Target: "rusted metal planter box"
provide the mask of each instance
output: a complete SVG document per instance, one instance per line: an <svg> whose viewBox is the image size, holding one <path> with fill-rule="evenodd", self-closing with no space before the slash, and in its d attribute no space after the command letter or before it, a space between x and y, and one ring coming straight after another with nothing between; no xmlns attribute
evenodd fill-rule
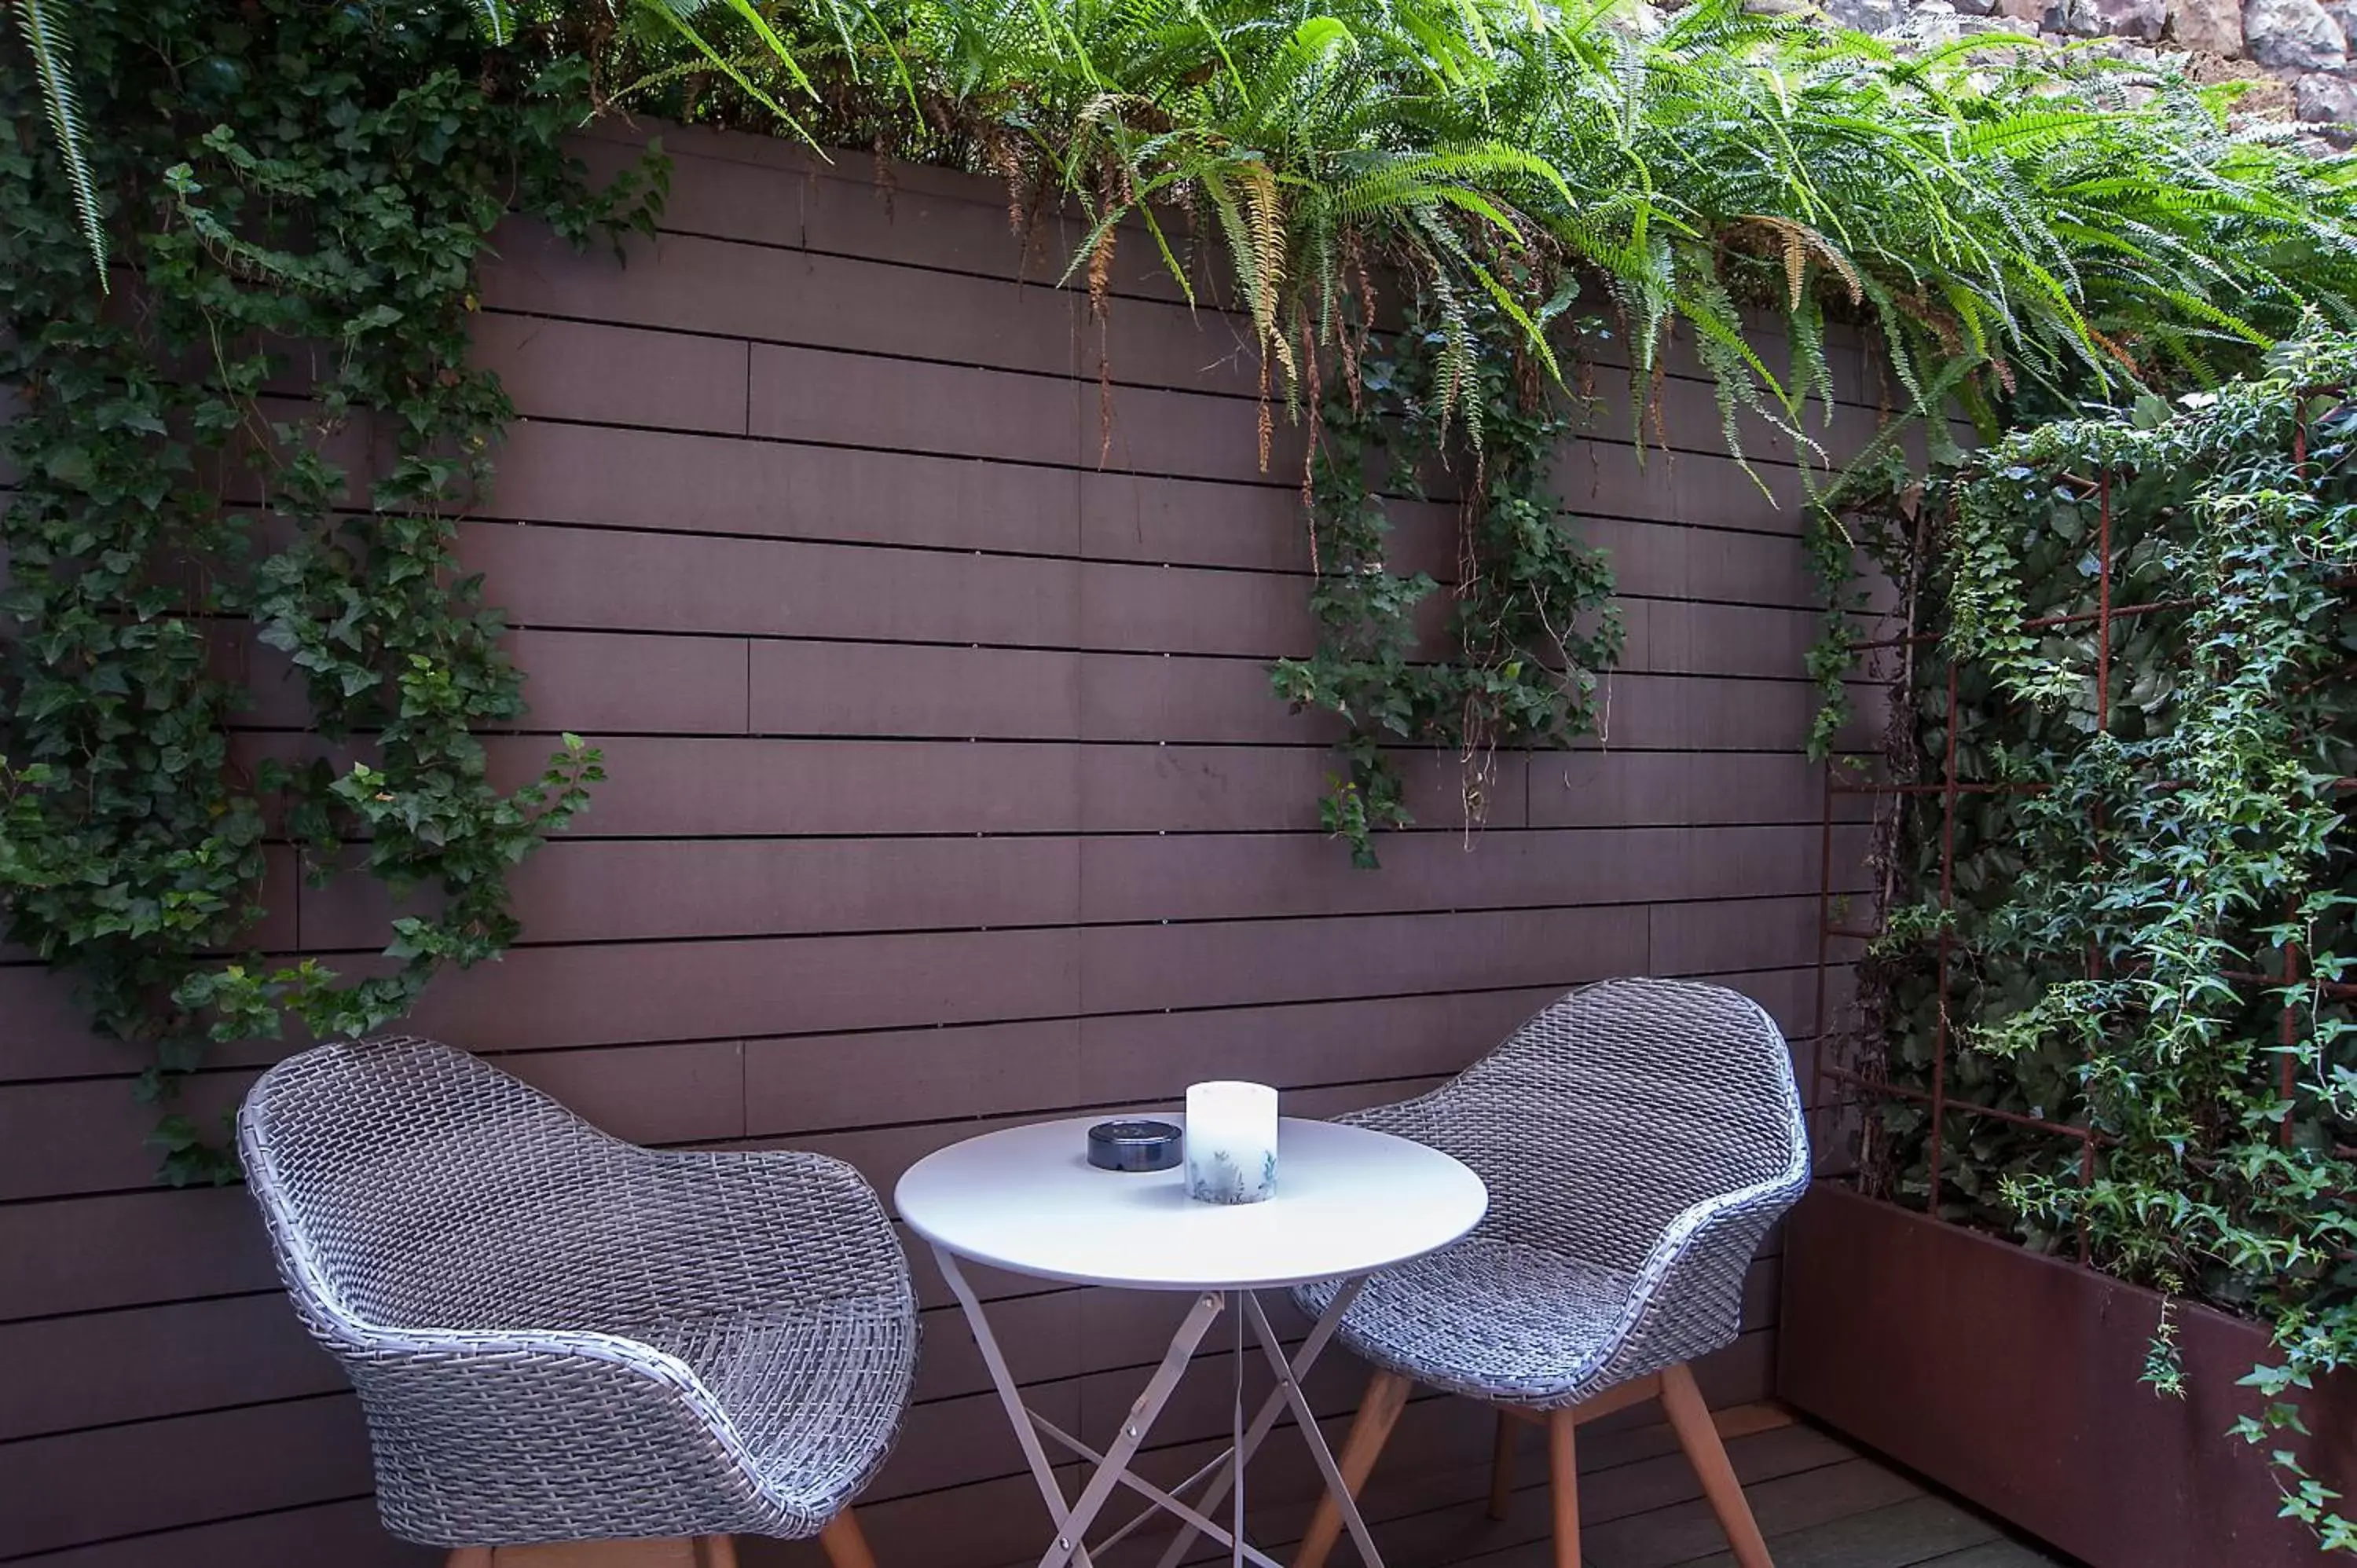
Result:
<svg viewBox="0 0 2357 1568"><path fill-rule="evenodd" d="M2190 1389L2182 1401L2158 1394L2138 1380L2161 1301L2155 1293L1825 1184L1813 1190L1789 1219L1777 1384L1781 1399L2097 1568L2319 1568L2325 1560L2306 1527L2276 1517L2280 1498L2259 1451L2228 1434L2236 1417L2256 1408L2256 1393L2235 1383L2266 1355L2266 1336L2250 1324L2201 1307L2179 1307L2179 1340ZM2309 1468L2347 1495L2357 1491L2357 1388L2345 1378L2304 1397Z"/></svg>

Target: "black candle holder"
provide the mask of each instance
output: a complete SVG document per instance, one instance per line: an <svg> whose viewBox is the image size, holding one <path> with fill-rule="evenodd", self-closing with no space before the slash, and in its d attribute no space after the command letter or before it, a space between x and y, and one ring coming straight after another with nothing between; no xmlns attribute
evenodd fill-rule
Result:
<svg viewBox="0 0 2357 1568"><path fill-rule="evenodd" d="M1173 1169L1182 1162L1183 1134L1179 1126L1161 1121L1124 1119L1092 1124L1088 1133L1088 1155L1091 1165L1114 1171L1139 1173Z"/></svg>

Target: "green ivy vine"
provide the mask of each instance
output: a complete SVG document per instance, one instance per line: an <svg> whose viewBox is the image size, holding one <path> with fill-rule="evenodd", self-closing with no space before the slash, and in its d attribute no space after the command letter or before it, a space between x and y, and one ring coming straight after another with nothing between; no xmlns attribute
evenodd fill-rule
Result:
<svg viewBox="0 0 2357 1568"><path fill-rule="evenodd" d="M2085 1251L2098 1268L2264 1320L2273 1330L2274 1358L2244 1380L2260 1400L2235 1430L2269 1455L2290 1515L2309 1524L2328 1551L2357 1552L2357 1524L2299 1457L2299 1391L2357 1360L2357 820L2352 820L2357 626L2349 596L2357 537L2357 337L2314 331L2273 351L2262 374L2165 405L2045 424L2011 435L1946 476L1850 509L1854 533L1920 591L1913 611L1942 643L1902 676L1889 764L1900 779L1940 779L1952 741L1960 779L2002 787L1958 802L1952 843L1953 897L1943 907L1941 801L1920 796L1889 822L1883 854L1896 886L1886 933L1862 971L1862 1029L1893 1082L1927 1089L1942 1031L1932 940L1949 937L1947 1090L1953 1097L2093 1131L2093 1162L2083 1169L2081 1142L1971 1115L1932 1127L1919 1103L1888 1102L1868 1119L1867 1181L1920 1204L1936 1150L1943 1216L2011 1232L2034 1248ZM2105 647L2084 620L2025 631L2023 622L2093 611L2107 510L2114 605L2161 607L2116 622ZM2145 1375L2162 1393L2183 1392L2172 1322L2163 1315ZM1947 655L1958 659L1956 735L1947 735Z"/></svg>
<svg viewBox="0 0 2357 1568"><path fill-rule="evenodd" d="M521 676L500 647L502 621L454 557L456 520L490 477L490 450L511 410L494 376L468 364L475 274L494 227L512 207L576 241L651 220L665 173L661 161L600 192L560 147L589 96L581 59L491 45L465 7L292 0L81 0L67 20L88 123L87 167L113 267L95 276L69 171L41 126L41 83L30 59L0 52L0 371L18 403L0 435L17 488L0 516L12 633L0 650L0 871L7 937L71 974L102 1033L150 1049L142 1096L166 1102L214 1043L279 1035L288 1020L318 1036L359 1035L405 1013L436 969L494 958L515 939L506 874L582 809L599 757L570 736L539 777L508 788L494 779L479 733L522 718ZM360 871L414 909L392 920L382 956L345 974L260 950L265 865L281 843L313 885ZM255 642L284 653L308 702L310 735L231 741ZM234 1165L210 1132L175 1113L157 1131L167 1180L226 1179Z"/></svg>
<svg viewBox="0 0 2357 1568"><path fill-rule="evenodd" d="M1346 723L1341 761L1320 807L1322 827L1349 844L1354 865L1376 867L1375 832L1412 823L1394 747L1448 747L1460 757L1467 822L1484 819L1492 759L1499 747L1562 746L1595 728L1598 673L1619 656L1622 630L1606 557L1581 542L1560 510L1547 474L1570 427L1550 372L1515 345L1517 326L1494 306L1456 304L1469 319L1469 332L1416 301L1397 335L1362 338L1320 405L1306 485L1317 575L1310 600L1321 636L1312 655L1273 664L1272 685L1294 708L1330 710ZM1424 476L1441 468L1461 485L1459 553L1443 656L1420 649L1415 613L1442 586L1429 573L1398 574L1387 564L1385 493L1421 498Z"/></svg>

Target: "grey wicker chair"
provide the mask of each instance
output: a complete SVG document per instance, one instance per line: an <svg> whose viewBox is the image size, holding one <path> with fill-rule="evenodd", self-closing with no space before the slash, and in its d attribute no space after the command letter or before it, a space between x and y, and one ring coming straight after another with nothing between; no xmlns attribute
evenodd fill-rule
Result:
<svg viewBox="0 0 2357 1568"><path fill-rule="evenodd" d="M1743 1276L1769 1227L1806 1188L1810 1167L1806 1133L1785 1040L1758 1004L1724 988L1690 983L1623 979L1577 990L1529 1020L1491 1054L1433 1093L1347 1119L1448 1151L1485 1178L1491 1202L1484 1221L1460 1243L1372 1278L1339 1326L1340 1338L1376 1368L1339 1466L1353 1494L1365 1480L1414 1384L1481 1399L1501 1412L1491 1511L1501 1516L1512 1485L1514 1420L1544 1423L1548 1432L1557 1568L1579 1564L1574 1430L1583 1421L1658 1396L1743 1567L1767 1568L1770 1557L1686 1363L1737 1337ZM1323 1501L1296 1559L1296 1568L1318 1568L1337 1538L1338 1510ZM1304 1311L1322 1312L1338 1288L1331 1282L1297 1292Z"/></svg>
<svg viewBox="0 0 2357 1568"><path fill-rule="evenodd" d="M489 1568L495 1548L618 1538L691 1538L700 1563L733 1564L733 1532L821 1538L835 1568L873 1568L848 1505L890 1451L907 1406L918 1337L914 1296L906 1262L877 1197L848 1165L810 1154L655 1153L605 1135L541 1093L468 1055L430 1040L387 1038L311 1048L264 1073L240 1112L239 1146L287 1289L304 1323L351 1377L370 1426L382 1521L395 1536L452 1549L451 1563Z"/></svg>

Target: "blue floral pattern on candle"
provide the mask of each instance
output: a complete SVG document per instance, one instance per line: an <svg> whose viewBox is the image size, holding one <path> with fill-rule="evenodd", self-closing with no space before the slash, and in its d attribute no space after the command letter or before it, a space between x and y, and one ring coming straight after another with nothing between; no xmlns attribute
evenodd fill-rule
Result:
<svg viewBox="0 0 2357 1568"><path fill-rule="evenodd" d="M1248 1169L1249 1162L1241 1160L1227 1149L1214 1148L1199 1155L1190 1149L1188 1163L1190 1198L1220 1205L1242 1205L1265 1201L1275 1194L1277 1157L1274 1150L1263 1151L1256 1169Z"/></svg>

